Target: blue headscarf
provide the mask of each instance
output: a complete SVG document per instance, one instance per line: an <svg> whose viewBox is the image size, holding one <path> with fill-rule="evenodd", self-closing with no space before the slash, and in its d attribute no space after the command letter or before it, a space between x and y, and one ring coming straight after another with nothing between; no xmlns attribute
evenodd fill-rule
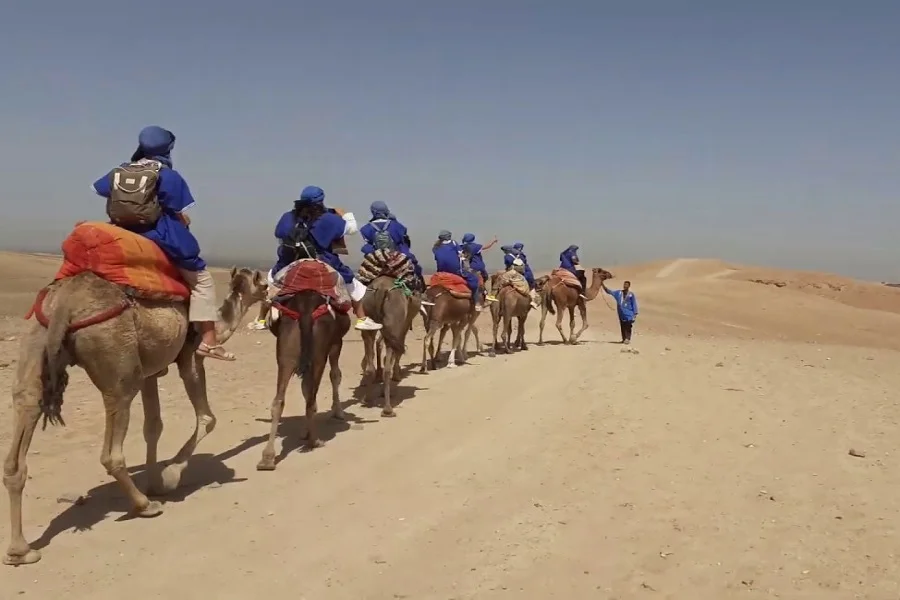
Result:
<svg viewBox="0 0 900 600"><path fill-rule="evenodd" d="M171 152L175 143L175 137L173 133L165 129L158 126L147 126L139 132L138 146L131 158L132 162L144 159L156 160L165 165L171 168L172 166Z"/></svg>
<svg viewBox="0 0 900 600"><path fill-rule="evenodd" d="M462 242L467 244L475 241L475 235L471 233L465 233L463 237L462 238Z"/></svg>
<svg viewBox="0 0 900 600"><path fill-rule="evenodd" d="M579 248L579 246L575 245L570 245L568 249L569 250L575 252L577 252Z"/></svg>
<svg viewBox="0 0 900 600"><path fill-rule="evenodd" d="M391 219L391 214L387 206L384 202L380 201L376 201L370 204L370 210L373 219Z"/></svg>
<svg viewBox="0 0 900 600"><path fill-rule="evenodd" d="M452 238L452 233L446 230L441 230L438 235L438 240L443 241L450 241Z"/></svg>
<svg viewBox="0 0 900 600"><path fill-rule="evenodd" d="M299 200L296 201L295 204L324 204L325 195L324 191L319 186L307 186L301 192Z"/></svg>
<svg viewBox="0 0 900 600"><path fill-rule="evenodd" d="M506 254L512 254L514 249L510 246L506 245L502 246L501 247L501 251L502 251Z"/></svg>
<svg viewBox="0 0 900 600"><path fill-rule="evenodd" d="M388 219L394 221L396 221L396 219L395 215L391 212L389 212L387 216Z"/></svg>
<svg viewBox="0 0 900 600"><path fill-rule="evenodd" d="M524 248L524 245L520 242L516 242L513 246L514 249L520 251Z"/></svg>

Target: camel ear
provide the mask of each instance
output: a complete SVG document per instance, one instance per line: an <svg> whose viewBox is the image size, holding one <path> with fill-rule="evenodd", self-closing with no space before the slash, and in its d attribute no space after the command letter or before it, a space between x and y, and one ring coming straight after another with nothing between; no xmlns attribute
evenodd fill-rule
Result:
<svg viewBox="0 0 900 600"><path fill-rule="evenodd" d="M263 281L262 274L260 271L256 270L257 271L254 271L253 283L255 286L259 286L262 282Z"/></svg>
<svg viewBox="0 0 900 600"><path fill-rule="evenodd" d="M234 279L237 273L237 268L238 267L234 266L231 268L230 275L230 279Z"/></svg>

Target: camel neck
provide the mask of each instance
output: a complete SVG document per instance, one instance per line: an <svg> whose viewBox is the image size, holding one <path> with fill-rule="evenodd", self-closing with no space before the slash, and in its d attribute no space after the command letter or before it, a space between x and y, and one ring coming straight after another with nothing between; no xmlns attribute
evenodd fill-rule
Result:
<svg viewBox="0 0 900 600"><path fill-rule="evenodd" d="M216 323L216 330L217 342L220 344L224 343L233 335L247 311L249 307L239 292L232 291L223 303L218 312L219 318Z"/></svg>

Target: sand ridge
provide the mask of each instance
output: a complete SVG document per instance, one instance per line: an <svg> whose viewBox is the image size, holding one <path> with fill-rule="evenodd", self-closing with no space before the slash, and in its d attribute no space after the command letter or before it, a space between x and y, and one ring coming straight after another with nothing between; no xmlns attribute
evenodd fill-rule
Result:
<svg viewBox="0 0 900 600"><path fill-rule="evenodd" d="M348 424L322 421L326 447L308 453L289 451L274 473L256 473L274 387L274 339L267 333L242 330L229 344L240 362L208 366L209 396L220 425L201 445L185 475L185 488L156 520L119 520L127 506L98 462L103 422L99 397L82 372L73 368L64 410L69 426L37 432L30 456L25 510L26 536L44 546L42 563L1 572L0 597L138 598L457 598L699 598L886 599L900 596L896 539L900 477L893 448L900 412L893 399L900 383L900 289L823 274L792 272L697 259L605 267L632 283L642 309L634 335L639 354L620 353L614 309L599 298L590 304L587 342L577 347L548 345L511 356L473 357L469 366L406 377L398 387L398 418L382 420L379 409L350 404ZM55 257L0 253L0 384L10 390L25 311L38 288L53 278ZM193 414L175 373L160 381L165 428L159 451L171 457L193 427ZM357 333L349 333L342 358L344 399L355 398L362 347ZM290 388L281 443L296 449L302 430L299 384ZM125 453L139 472L143 456L141 409L135 403ZM420 360L422 333L417 322L403 364ZM60 503L58 497L87 496L83 506ZM538 317L531 315L527 340L535 343ZM7 451L8 425L0 427L0 449ZM491 335L484 315L478 325L484 341ZM0 418L10 424L10 404L4 403ZM549 317L545 338L558 339Z"/></svg>

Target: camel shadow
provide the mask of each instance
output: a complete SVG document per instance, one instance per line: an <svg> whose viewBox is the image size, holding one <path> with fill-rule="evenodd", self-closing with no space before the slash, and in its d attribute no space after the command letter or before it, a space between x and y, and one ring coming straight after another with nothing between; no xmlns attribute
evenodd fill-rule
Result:
<svg viewBox="0 0 900 600"><path fill-rule="evenodd" d="M412 399L420 391L429 389L413 385L405 384L408 376L415 373L420 365L416 363L410 363L400 367L400 381L392 381L391 396L391 402L394 408L398 407L406 400ZM382 382L380 378L374 381L367 380L364 375L357 386L353 391L353 398L362 405L368 408L378 406L378 402L384 398L384 392ZM368 397L370 389L375 393ZM366 404L367 399L371 400L371 404Z"/></svg>
<svg viewBox="0 0 900 600"><path fill-rule="evenodd" d="M54 517L47 526L39 538L32 543L32 547L39 550L48 546L57 535L71 530L77 532L88 531L112 514L121 513L115 520L119 522L135 518L131 513L131 505L119 486L114 480L91 489L73 504ZM215 455L206 453L192 456L185 467L179 488L167 495L156 498L165 504L182 502L197 491L209 487L219 487L226 484L245 482L247 478L235 478L235 470L224 464L225 454ZM145 465L129 467L129 472L135 473L134 480L139 489L145 490L147 486Z"/></svg>
<svg viewBox="0 0 900 600"><path fill-rule="evenodd" d="M275 464L278 464L294 451L308 452L313 449L306 445L308 431L305 415L294 415L287 417L282 416L275 436L281 440L281 449L275 459ZM334 439L338 434L349 430L355 425L359 426L377 421L363 419L350 412L344 412L345 420L332 418L329 413L316 415L317 435L321 442L326 443ZM268 441L268 433L245 440L240 446L240 452ZM271 418L258 418L254 421L271 424ZM347 402L341 405L352 404Z"/></svg>
<svg viewBox="0 0 900 600"><path fill-rule="evenodd" d="M561 340L545 340L542 345L537 342L534 342L533 345L537 347L546 346L572 346L567 341L565 342ZM577 341L576 346L594 344L601 343L595 340L582 339Z"/></svg>

